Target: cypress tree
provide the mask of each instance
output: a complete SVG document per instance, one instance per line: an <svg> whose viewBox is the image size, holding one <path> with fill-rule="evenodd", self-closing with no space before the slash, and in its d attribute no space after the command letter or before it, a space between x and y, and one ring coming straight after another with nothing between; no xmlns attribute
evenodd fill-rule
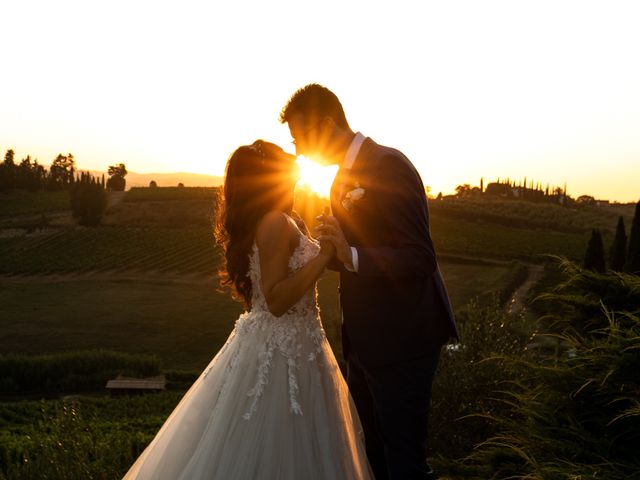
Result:
<svg viewBox="0 0 640 480"><path fill-rule="evenodd" d="M605 273L606 270L604 248L602 238L598 229L593 229L591 237L589 241L585 255L584 264L585 268L601 273Z"/></svg>
<svg viewBox="0 0 640 480"><path fill-rule="evenodd" d="M620 216L618 222L614 239L611 247L610 258L610 266L613 271L622 271L624 267L626 259L627 240L623 216Z"/></svg>
<svg viewBox="0 0 640 480"><path fill-rule="evenodd" d="M625 270L631 273L640 274L640 200L636 205L634 217L632 222L629 240L629 244L627 257L627 261Z"/></svg>

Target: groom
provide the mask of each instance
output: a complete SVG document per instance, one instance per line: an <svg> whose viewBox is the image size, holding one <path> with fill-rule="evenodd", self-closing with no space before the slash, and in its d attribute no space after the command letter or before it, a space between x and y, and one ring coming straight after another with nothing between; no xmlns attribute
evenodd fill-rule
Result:
<svg viewBox="0 0 640 480"><path fill-rule="evenodd" d="M331 190L332 216L322 216L321 237L336 244L336 260L333 265L340 273L340 298L343 317L343 350L347 365L347 381L365 431L367 454L377 480L426 479L435 477L426 459L427 422L431 401L431 388L442 345L457 334L451 306L439 268L429 230L429 217L424 186L414 166L400 151L379 144L349 127L341 103L333 92L318 84L310 84L296 91L280 114L280 121L288 124L298 154L317 158L327 164L338 164L340 168Z"/></svg>

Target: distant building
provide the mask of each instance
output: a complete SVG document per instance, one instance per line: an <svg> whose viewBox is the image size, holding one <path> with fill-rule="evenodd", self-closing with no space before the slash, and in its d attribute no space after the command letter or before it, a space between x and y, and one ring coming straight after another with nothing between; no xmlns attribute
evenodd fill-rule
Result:
<svg viewBox="0 0 640 480"><path fill-rule="evenodd" d="M513 190L511 186L506 183L492 182L487 185L485 192L486 195L489 195L505 197L511 197L515 196Z"/></svg>

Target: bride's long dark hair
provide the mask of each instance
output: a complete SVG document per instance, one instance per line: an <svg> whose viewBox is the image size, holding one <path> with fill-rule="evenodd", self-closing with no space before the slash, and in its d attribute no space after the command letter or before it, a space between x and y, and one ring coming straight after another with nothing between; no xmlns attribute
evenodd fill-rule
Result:
<svg viewBox="0 0 640 480"><path fill-rule="evenodd" d="M224 186L221 197L218 201L218 210L215 233L218 244L224 249L225 264L220 273L220 283L223 288L230 288L234 298L244 303L246 307L251 308L252 284L248 274L250 256L258 223L265 214L272 210L291 211L293 200L293 189L295 182L295 156L286 153L277 145L257 139L253 144L239 147L229 158L226 166Z"/></svg>

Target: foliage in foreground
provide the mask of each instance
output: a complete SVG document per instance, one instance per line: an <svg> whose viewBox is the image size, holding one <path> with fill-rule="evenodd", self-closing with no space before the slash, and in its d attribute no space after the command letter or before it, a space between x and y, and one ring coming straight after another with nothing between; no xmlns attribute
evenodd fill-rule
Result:
<svg viewBox="0 0 640 480"><path fill-rule="evenodd" d="M484 478L556 479L581 478L625 479L640 478L640 458L637 453L637 446L640 441L640 384L637 373L640 366L640 277L615 273L604 275L582 269L566 261L562 265L568 278L555 292L545 295L545 300L556 303L556 312L545 319L553 321L549 336L558 342L558 355L527 359L517 355L501 359L508 367L521 369L522 377L505 388L507 397L501 401L504 406L483 417L492 422L499 431L483 442L467 460L468 464L484 469Z"/></svg>
<svg viewBox="0 0 640 480"><path fill-rule="evenodd" d="M486 306L473 301L457 314L460 343L446 346L443 350L433 389L433 406L430 418L430 446L435 455L444 455L450 459L463 458L476 445L497 432L495 425L484 416L497 411L508 416L509 412L498 399L498 392L505 389L505 384L518 376L519 365L506 361L508 355L520 356L524 352L528 336L522 333L524 320L522 316L512 317L507 314L497 296Z"/></svg>
<svg viewBox="0 0 640 480"><path fill-rule="evenodd" d="M72 479L120 479L157 432L169 414L176 406L184 392L164 392L166 393L114 399L85 397L73 400L40 401L0 403L0 480L45 479L53 480Z"/></svg>

